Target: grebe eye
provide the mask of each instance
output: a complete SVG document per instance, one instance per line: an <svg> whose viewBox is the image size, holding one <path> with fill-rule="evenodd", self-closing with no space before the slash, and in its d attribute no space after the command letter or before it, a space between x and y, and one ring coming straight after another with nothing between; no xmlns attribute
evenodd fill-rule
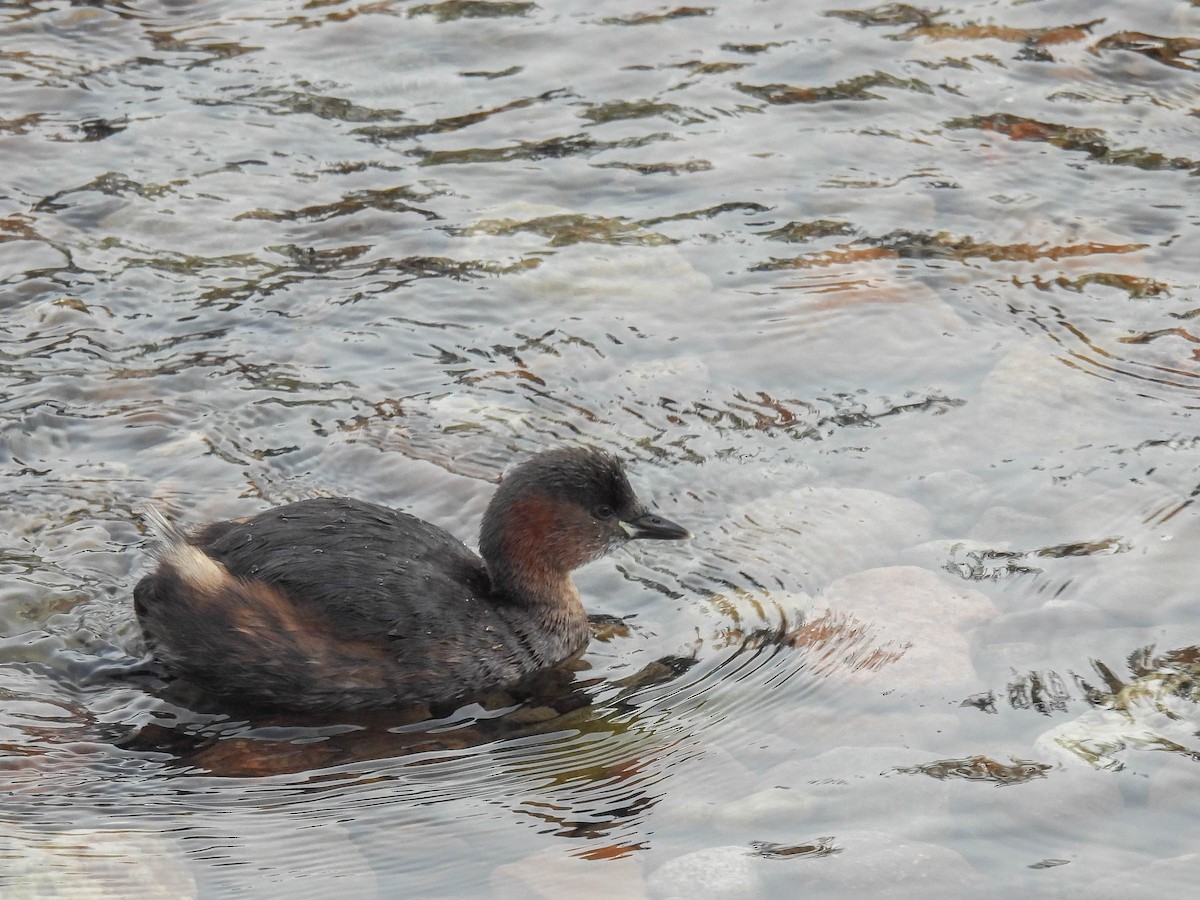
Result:
<svg viewBox="0 0 1200 900"><path fill-rule="evenodd" d="M614 509L608 505L600 505L595 510L596 517L602 519L611 519L615 514Z"/></svg>

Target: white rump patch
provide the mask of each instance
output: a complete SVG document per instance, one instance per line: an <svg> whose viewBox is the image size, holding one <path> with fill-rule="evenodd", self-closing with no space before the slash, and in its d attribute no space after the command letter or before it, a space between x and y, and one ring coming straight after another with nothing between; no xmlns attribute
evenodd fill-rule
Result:
<svg viewBox="0 0 1200 900"><path fill-rule="evenodd" d="M161 563L172 567L184 581L194 588L207 592L216 592L232 578L227 569L198 548L188 543L184 532L166 519L158 509L148 504L141 509L141 515L158 540L160 545L155 552Z"/></svg>

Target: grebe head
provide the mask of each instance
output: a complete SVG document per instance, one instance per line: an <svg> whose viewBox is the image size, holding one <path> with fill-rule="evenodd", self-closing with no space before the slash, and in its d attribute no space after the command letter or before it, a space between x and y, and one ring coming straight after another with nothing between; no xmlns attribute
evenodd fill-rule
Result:
<svg viewBox="0 0 1200 900"><path fill-rule="evenodd" d="M682 539L690 536L686 529L649 511L633 492L619 460L607 453L588 447L570 447L543 452L523 463L505 477L488 506L481 527L480 550L493 578L504 591L537 593L536 584L563 580L572 570L603 555L606 551L631 539Z"/></svg>

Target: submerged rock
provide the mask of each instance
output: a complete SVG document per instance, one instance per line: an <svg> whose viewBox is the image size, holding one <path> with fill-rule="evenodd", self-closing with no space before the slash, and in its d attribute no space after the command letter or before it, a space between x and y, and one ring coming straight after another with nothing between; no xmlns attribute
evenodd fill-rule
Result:
<svg viewBox="0 0 1200 900"><path fill-rule="evenodd" d="M961 855L946 847L929 843L899 839L889 834L866 831L837 833L832 842L843 852L805 861L803 870L793 869L788 873L799 888L794 896L816 897L922 898L935 897L974 896L984 885L983 880ZM780 860L775 865L798 865Z"/></svg>
<svg viewBox="0 0 1200 900"><path fill-rule="evenodd" d="M756 866L763 864L754 858L747 846L727 845L698 850L673 859L659 867L647 881L649 896L655 900L746 900L762 895L762 882Z"/></svg>
<svg viewBox="0 0 1200 900"><path fill-rule="evenodd" d="M1120 770L1126 767L1128 750L1153 750L1170 752L1191 759L1200 755L1200 705L1200 650L1192 647L1169 653L1139 662L1136 653L1133 660L1134 676L1129 682L1110 685L1111 693L1096 689L1090 698L1096 706L1071 721L1044 732L1036 741L1039 752L1070 762L1082 761L1098 769Z"/></svg>
<svg viewBox="0 0 1200 900"><path fill-rule="evenodd" d="M904 565L864 571L838 580L817 598L818 606L849 613L871 626L879 639L886 641L895 651L885 664L856 670L856 678L884 680L895 689L920 692L935 691L943 695L965 695L983 687L976 674L969 650L970 632L999 614L991 600L979 591L964 588L929 570Z"/></svg>
<svg viewBox="0 0 1200 900"><path fill-rule="evenodd" d="M502 865L494 870L490 879L493 897L497 900L556 900L569 896L574 900L605 900L618 895L629 900L643 900L647 897L640 860L632 853L636 848L615 846L602 848L592 847L590 841L582 857L570 855L562 850L552 849L535 853L515 862Z"/></svg>
<svg viewBox="0 0 1200 900"><path fill-rule="evenodd" d="M184 900L198 896L197 886L182 852L175 843L151 832L131 830L113 831L79 829L61 832L37 832L21 829L0 832L0 858L4 858L3 895L7 900L43 900L47 898L87 898L91 900L126 900L130 898L170 898Z"/></svg>

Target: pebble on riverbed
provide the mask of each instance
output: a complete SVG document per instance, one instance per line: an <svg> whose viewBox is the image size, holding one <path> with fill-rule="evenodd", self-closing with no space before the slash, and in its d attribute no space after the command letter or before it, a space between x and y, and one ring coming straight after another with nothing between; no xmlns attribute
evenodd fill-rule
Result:
<svg viewBox="0 0 1200 900"><path fill-rule="evenodd" d="M964 696L987 687L978 679L969 651L969 632L999 615L992 601L981 592L961 586L929 570L908 566L895 566L862 572L839 579L816 598L817 607L849 612L872 626L880 638L906 648L900 657L875 671L865 669L854 672L855 678L885 681L893 688L908 693L936 693L942 696Z"/></svg>
<svg viewBox="0 0 1200 900"><path fill-rule="evenodd" d="M52 897L77 897L92 900L126 900L130 898L170 897L174 900L188 900L197 896L197 885L178 846L155 833L131 830L126 831L78 830L59 832L36 832L19 829L5 830L0 835L0 858L4 859L3 896L8 900L39 900Z"/></svg>

